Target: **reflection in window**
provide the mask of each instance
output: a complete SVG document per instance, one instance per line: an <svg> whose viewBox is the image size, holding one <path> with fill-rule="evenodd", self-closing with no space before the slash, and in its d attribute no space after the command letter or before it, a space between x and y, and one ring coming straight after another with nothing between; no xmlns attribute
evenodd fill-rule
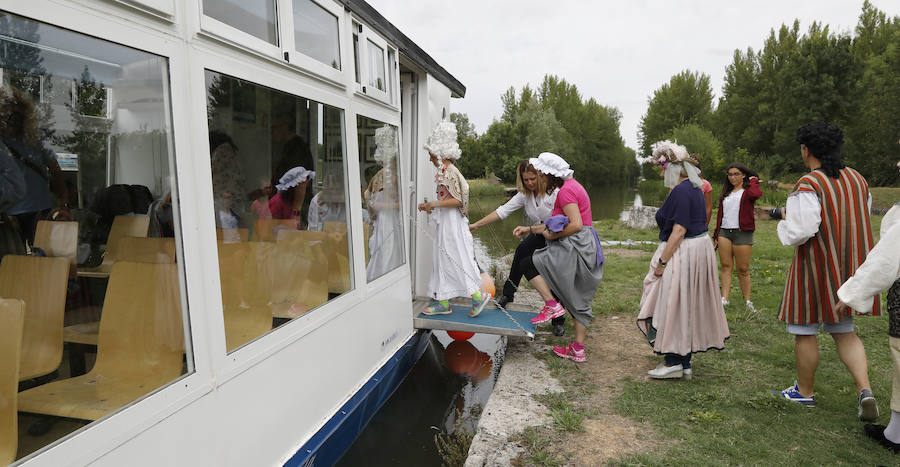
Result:
<svg viewBox="0 0 900 467"><path fill-rule="evenodd" d="M0 189L0 227L4 241L0 243L0 297L23 300L26 309L18 376L20 391L17 395L19 438L33 425L59 419L54 434L43 438L47 443L119 409L194 370L188 337L184 332L184 313L175 244L179 235L177 194L174 185L171 121L168 106L168 64L165 58L0 12L0 167L15 176L0 183L23 184L24 191ZM42 446L32 438L18 453L26 455ZM6 229L14 217L19 231ZM0 362L13 360L9 355L0 355ZM23 255L29 249L44 255Z"/></svg>
<svg viewBox="0 0 900 467"><path fill-rule="evenodd" d="M366 263L367 280L371 281L396 268L404 263L403 243L404 237L399 201L399 151L398 132L396 127L359 115L357 121L360 160L361 180L365 183L364 190L365 211L368 215L365 224L368 230Z"/></svg>
<svg viewBox="0 0 900 467"><path fill-rule="evenodd" d="M264 334L276 326L305 313L352 288L349 254L348 217L344 153L343 110L208 70L206 76L211 167L227 350L231 351Z"/></svg>
<svg viewBox="0 0 900 467"><path fill-rule="evenodd" d="M277 25L276 0L203 0L203 13L206 15L274 45L279 45Z"/></svg>
<svg viewBox="0 0 900 467"><path fill-rule="evenodd" d="M339 27L338 18L312 0L293 0L295 46L297 50L335 69L341 70L339 39Z"/></svg>
<svg viewBox="0 0 900 467"><path fill-rule="evenodd" d="M374 86L381 91L385 91L386 79L384 57L384 50L369 39L368 43L369 49L369 85Z"/></svg>

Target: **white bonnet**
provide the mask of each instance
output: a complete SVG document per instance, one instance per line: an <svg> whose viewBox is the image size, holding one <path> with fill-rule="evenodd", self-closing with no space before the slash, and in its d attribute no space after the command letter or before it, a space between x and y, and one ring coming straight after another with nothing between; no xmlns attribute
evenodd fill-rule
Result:
<svg viewBox="0 0 900 467"><path fill-rule="evenodd" d="M537 158L530 158L529 163L542 173L549 174L564 179L572 178L574 172L563 158L553 153L545 152L540 154Z"/></svg>
<svg viewBox="0 0 900 467"><path fill-rule="evenodd" d="M375 141L376 147L373 158L383 166L387 165L390 161L395 159L397 155L399 146L398 147L397 131L395 127L389 125L385 125L375 130Z"/></svg>
<svg viewBox="0 0 900 467"><path fill-rule="evenodd" d="M301 166L297 166L289 170L280 178L279 182L276 186L277 190L283 191L296 186L305 181L312 179L315 175L315 171L308 170Z"/></svg>
<svg viewBox="0 0 900 467"><path fill-rule="evenodd" d="M455 124L447 120L444 120L437 124L424 146L427 151L440 159L444 159L457 160L461 155L461 151L458 145L457 138L458 134Z"/></svg>

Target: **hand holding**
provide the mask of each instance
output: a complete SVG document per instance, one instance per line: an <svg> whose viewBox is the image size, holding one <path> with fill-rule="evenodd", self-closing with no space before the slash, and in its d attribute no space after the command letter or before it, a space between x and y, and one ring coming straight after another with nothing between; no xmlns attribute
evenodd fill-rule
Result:
<svg viewBox="0 0 900 467"><path fill-rule="evenodd" d="M520 239L525 237L526 236L530 233L530 227L526 226L517 226L513 231L513 235Z"/></svg>

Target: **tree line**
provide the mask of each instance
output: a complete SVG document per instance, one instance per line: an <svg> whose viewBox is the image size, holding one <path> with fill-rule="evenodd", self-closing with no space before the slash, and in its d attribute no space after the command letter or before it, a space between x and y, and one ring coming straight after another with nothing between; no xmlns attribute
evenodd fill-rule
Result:
<svg viewBox="0 0 900 467"><path fill-rule="evenodd" d="M838 124L845 132L844 162L858 170L874 185L896 184L895 164L900 153L897 142L900 137L900 17L889 17L866 0L854 32L833 33L827 25L814 22L801 34L799 21L771 30L761 50L736 50L726 70L721 98L715 104L708 75L687 70L677 74L653 93L640 126L641 154L648 155L653 142L662 139L674 139L700 155L706 173L719 174L730 161L741 161L773 179L804 171L795 137L797 128L810 121L821 120Z"/></svg>
<svg viewBox="0 0 900 467"><path fill-rule="evenodd" d="M483 135L477 135L466 114L454 113L449 117L457 125L459 143L464 155L456 164L467 178L482 177L493 174L508 184L515 181L517 164L522 160L538 155L542 152L553 152L564 157L575 171L582 182L596 181L600 183L619 182L635 179L639 173L634 151L626 146L619 130L621 114L617 108L601 105L594 98L583 99L576 86L552 75L546 75L537 90L527 85L518 92L511 86L501 97L503 113L499 120L494 120Z"/></svg>

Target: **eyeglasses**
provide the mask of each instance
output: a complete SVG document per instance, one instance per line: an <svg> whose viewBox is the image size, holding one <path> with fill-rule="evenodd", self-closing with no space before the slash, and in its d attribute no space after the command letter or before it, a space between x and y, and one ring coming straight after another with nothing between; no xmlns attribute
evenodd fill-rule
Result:
<svg viewBox="0 0 900 467"><path fill-rule="evenodd" d="M740 176L744 174L741 172L727 172L727 176L731 177Z"/></svg>

